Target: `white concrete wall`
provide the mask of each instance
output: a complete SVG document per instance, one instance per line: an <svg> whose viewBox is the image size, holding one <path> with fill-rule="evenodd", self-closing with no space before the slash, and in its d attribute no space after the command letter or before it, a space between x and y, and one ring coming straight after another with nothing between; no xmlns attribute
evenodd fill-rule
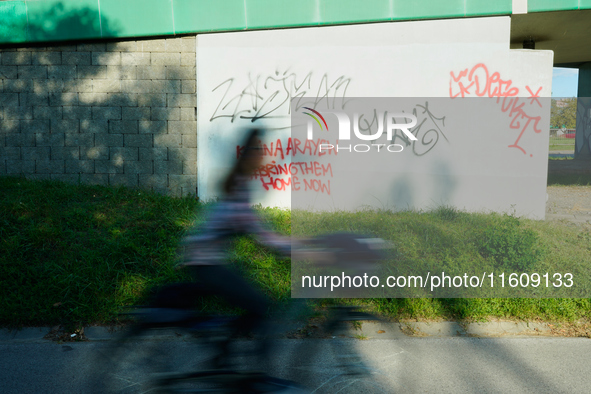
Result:
<svg viewBox="0 0 591 394"><path fill-rule="evenodd" d="M525 98L535 95L548 98L551 93L552 51L509 51L510 18L500 17L391 23L204 35L197 38L198 161L200 197L207 199L219 195L218 183L236 158L236 147L242 139L244 127L259 125L270 128L268 143L280 139L285 149L290 135L290 100L295 97L328 97L337 106L349 97L394 97L441 98L459 95L464 97L491 96L504 95L519 97L524 104L522 114L537 114L537 101ZM373 180L389 184L374 200L394 209L427 209L439 204L455 205L460 209L505 211L514 209L520 214L543 219L547 165L548 135L529 128L519 137L521 130L510 127L514 116L522 116L520 111L502 111L499 104L497 132L493 133L474 119L474 127L468 131L465 126L449 132L449 139L441 138L424 156L403 155L397 168L405 168L404 173L393 171L378 176L369 173L365 176L369 189ZM252 182L259 203L274 206L290 206L293 195L290 187L280 190L267 190L259 177ZM441 188L429 188L434 178L453 184L443 199ZM396 188L402 181L413 196L395 198ZM359 189L353 210L359 200L374 206ZM476 82L488 83L489 88L476 92ZM422 168L433 168L430 173L414 170L419 162ZM292 158L272 158L278 164L289 162ZM540 127L548 128L549 108L547 117L541 120ZM473 196L465 192L487 186ZM335 203L336 193L329 197ZM327 198L320 193L316 199Z"/></svg>

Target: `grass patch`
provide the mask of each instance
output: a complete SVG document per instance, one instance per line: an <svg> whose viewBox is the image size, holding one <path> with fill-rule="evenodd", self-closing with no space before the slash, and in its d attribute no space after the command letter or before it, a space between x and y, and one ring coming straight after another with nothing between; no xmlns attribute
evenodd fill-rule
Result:
<svg viewBox="0 0 591 394"><path fill-rule="evenodd" d="M0 323L7 325L27 325L70 324L111 321L121 307L141 301L146 287L180 279L180 274L173 266L178 239L192 222L197 203L190 199L172 199L159 195L131 189L68 185L60 182L40 181L36 182L18 178L0 177L0 184L0 250L0 285L2 291Z"/></svg>
<svg viewBox="0 0 591 394"><path fill-rule="evenodd" d="M419 275L425 277L427 272L445 272L449 275L461 275L465 272L534 272L571 272L578 278L584 294L589 294L589 268L591 264L591 231L572 227L567 224L520 219L507 215L459 212L445 207L429 212L376 212L319 214L293 220L293 234L316 231L318 235L325 230L338 227L345 230L371 234L391 241L397 246L390 273L396 276ZM533 320L537 319L571 321L590 317L591 303L590 299L472 298L380 298L356 300L350 302L364 305L373 312L398 319L421 319L436 320L447 319L484 320L491 317Z"/></svg>
<svg viewBox="0 0 591 394"><path fill-rule="evenodd" d="M550 186L562 185L565 186L591 186L591 171L590 173L574 174L548 174L548 178L547 185Z"/></svg>
<svg viewBox="0 0 591 394"><path fill-rule="evenodd" d="M144 303L150 287L175 281L188 279L183 272L174 269L177 258L176 249L182 236L202 220L208 205L203 205L190 198L173 198L139 190L67 184L51 181L31 181L20 178L0 177L0 303L0 324L5 326L54 325L74 326L111 323L124 307ZM397 245L397 256L401 267L423 267L443 263L454 269L468 269L476 261L485 266L504 265L518 269L547 269L554 266L568 269L591 265L590 232L557 223L529 221L495 214L470 214L445 207L429 212L368 213L358 214L333 213L315 218L313 228L298 228L289 211L269 208L258 209L270 227L284 234L301 231L320 233L336 226L354 231L374 232ZM338 302L361 305L374 312L392 319L460 319L481 320L489 317L573 321L591 317L590 299L442 299L410 298L402 299L323 300L318 302L319 310ZM278 257L249 238L243 237L236 240L231 251L232 264L249 278L282 308L290 298L290 260ZM209 299L198 302L200 310L233 312L218 299Z"/></svg>
<svg viewBox="0 0 591 394"><path fill-rule="evenodd" d="M551 137L550 139L549 146L549 150L550 152L555 151L565 151L572 150L574 153L575 143L575 139L573 138L557 138Z"/></svg>

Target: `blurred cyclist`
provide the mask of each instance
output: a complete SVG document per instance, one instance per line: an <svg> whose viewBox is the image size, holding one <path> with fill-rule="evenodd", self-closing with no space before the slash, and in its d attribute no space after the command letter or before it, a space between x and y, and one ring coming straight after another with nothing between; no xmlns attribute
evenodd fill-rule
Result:
<svg viewBox="0 0 591 394"><path fill-rule="evenodd" d="M260 144L261 130L253 129L249 131L244 145L245 149L223 184L225 194L209 214L198 235L186 237L183 242L185 249L184 259L181 265L188 268L193 278L199 282L207 292L221 297L231 304L245 310L246 314L239 319L236 327L241 331L246 332L257 331L264 334L263 324L268 305L266 297L251 286L246 280L233 270L227 268L229 244L232 239L241 235L252 235L258 243L271 248L284 255L289 255L291 250L291 241L289 237L280 236L265 229L251 206L248 183L254 171L262 165L264 155ZM268 347L264 338L259 349L259 356L265 359Z"/></svg>

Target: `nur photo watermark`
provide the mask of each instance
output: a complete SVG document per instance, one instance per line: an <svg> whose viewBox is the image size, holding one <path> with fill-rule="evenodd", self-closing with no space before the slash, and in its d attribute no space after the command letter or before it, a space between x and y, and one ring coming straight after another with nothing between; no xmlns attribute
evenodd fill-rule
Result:
<svg viewBox="0 0 591 394"><path fill-rule="evenodd" d="M344 111L326 110L322 113L310 107L303 107L303 114L307 115L311 118L307 123L307 140L314 140L314 129L317 124L321 131L330 131L325 117L330 115L335 117L337 121L337 140L340 142L351 140L351 130L353 130L354 137L362 141L378 141L381 137L386 129L386 141L392 141L395 130L399 130L403 133L405 137L411 141L416 141L417 137L412 134L409 130L417 125L417 118L414 114L400 113L394 113L386 111L382 112L374 111L372 119L366 119L366 115L355 112L352 113L353 122L351 122L350 114ZM361 153L370 151L372 146L379 152L381 148L385 147L385 151L396 153L401 152L404 148L402 145L394 143L386 144L336 144L320 143L319 148L320 152L330 150L356 152ZM377 125L373 133L366 133L367 129L363 129L359 126L364 123L373 125L374 121ZM400 119L405 120L410 119L410 122L404 122L398 123Z"/></svg>

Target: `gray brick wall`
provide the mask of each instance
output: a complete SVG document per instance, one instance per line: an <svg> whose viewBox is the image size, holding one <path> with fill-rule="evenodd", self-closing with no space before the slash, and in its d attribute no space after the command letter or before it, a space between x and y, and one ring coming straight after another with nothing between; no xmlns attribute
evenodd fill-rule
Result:
<svg viewBox="0 0 591 394"><path fill-rule="evenodd" d="M67 182L138 187L176 196L195 193L197 181L195 36L180 38L85 44L36 48L0 48L0 175L19 175L34 179L53 179Z"/></svg>

